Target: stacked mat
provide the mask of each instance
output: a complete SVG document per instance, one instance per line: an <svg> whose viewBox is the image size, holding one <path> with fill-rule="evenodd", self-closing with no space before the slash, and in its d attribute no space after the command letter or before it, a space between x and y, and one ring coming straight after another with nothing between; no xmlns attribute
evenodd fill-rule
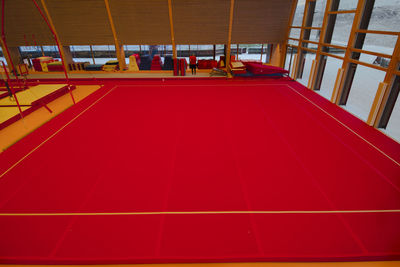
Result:
<svg viewBox="0 0 400 267"><path fill-rule="evenodd" d="M84 70L86 65L88 65L91 63L87 62L76 62L68 64L69 71L70 70L74 70L72 71L79 70Z"/></svg>
<svg viewBox="0 0 400 267"><path fill-rule="evenodd" d="M198 60L198 69L209 69L216 68L217 66L217 61L215 60L208 59L210 60Z"/></svg>
<svg viewBox="0 0 400 267"><path fill-rule="evenodd" d="M278 78L287 76L289 72L286 70L279 67L267 65L265 65L259 62L253 61L242 61L242 62L246 67L246 72L244 73L239 72L235 73L234 72L235 76L248 77L274 77Z"/></svg>
<svg viewBox="0 0 400 267"><path fill-rule="evenodd" d="M288 71L279 67L266 65L260 64L258 63L247 62L243 63L245 64L248 71L255 75L262 75L281 74L288 74Z"/></svg>
<svg viewBox="0 0 400 267"><path fill-rule="evenodd" d="M53 72L51 71L58 72L62 72L64 70L63 67L62 62L58 61L53 61L55 62L51 62L47 64L47 68L49 72Z"/></svg>
<svg viewBox="0 0 400 267"><path fill-rule="evenodd" d="M85 70L88 71L101 71L103 66L102 64L89 64L85 66Z"/></svg>
<svg viewBox="0 0 400 267"><path fill-rule="evenodd" d="M173 64L173 59L172 55L168 55L166 56L165 56L163 68L163 70L172 70L174 69Z"/></svg>
<svg viewBox="0 0 400 267"><path fill-rule="evenodd" d="M145 55L143 56L141 56L141 61L139 65L139 69L142 70L149 70L151 69L151 65L152 61L150 57L151 56Z"/></svg>
<svg viewBox="0 0 400 267"><path fill-rule="evenodd" d="M139 69L138 64L140 64L140 58L138 54L134 54L129 57L129 63L128 70L133 71L138 71Z"/></svg>
<svg viewBox="0 0 400 267"><path fill-rule="evenodd" d="M161 59L159 55L155 55L153 58L152 62L151 63L151 70L162 70L162 63Z"/></svg>
<svg viewBox="0 0 400 267"><path fill-rule="evenodd" d="M32 59L32 63L35 70L36 71L43 71L47 71L46 65L47 67L47 63L53 62L55 60L51 57L37 57L39 58Z"/></svg>
<svg viewBox="0 0 400 267"><path fill-rule="evenodd" d="M104 66L103 65L103 70L106 71L113 71L118 70L119 66L118 64L119 64L118 60L109 60L109 62L108 60Z"/></svg>
<svg viewBox="0 0 400 267"><path fill-rule="evenodd" d="M243 63L239 61L234 61L236 62L231 62L230 65L231 70L233 74L242 74L246 73L246 67Z"/></svg>

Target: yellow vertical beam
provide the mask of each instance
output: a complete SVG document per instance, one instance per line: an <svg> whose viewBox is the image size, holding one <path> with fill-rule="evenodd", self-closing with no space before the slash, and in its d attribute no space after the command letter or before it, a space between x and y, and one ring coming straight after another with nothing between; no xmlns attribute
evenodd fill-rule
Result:
<svg viewBox="0 0 400 267"><path fill-rule="evenodd" d="M311 89L311 85L314 78L315 68L316 64L316 60L313 60L312 62L311 71L310 69L309 79L307 87L310 89Z"/></svg>
<svg viewBox="0 0 400 267"><path fill-rule="evenodd" d="M56 29L53 22L52 17L51 17L46 4L45 1L46 0L41 0L42 5L49 22L54 32L55 36L58 40L60 49L60 57L61 57L64 64L64 67L67 72L69 72L68 63L67 63L64 51L63 46L60 39ZM41 46L42 52L44 55L43 49Z"/></svg>
<svg viewBox="0 0 400 267"><path fill-rule="evenodd" d="M172 0L168 0L169 19L170 23L171 41L173 52L173 57L174 59L177 58L177 53L175 41L174 30L173 21L172 4Z"/></svg>
<svg viewBox="0 0 400 267"><path fill-rule="evenodd" d="M351 48L353 48L355 42L357 31L359 27L361 21L361 17L365 4L365 0L358 0L358 4L356 10L350 34L348 41L346 50L342 65L342 69L344 69L344 76L346 76L348 71L350 61L351 53ZM339 86L339 87L336 100L336 104L338 104L340 100L344 85L344 77L343 77Z"/></svg>
<svg viewBox="0 0 400 267"><path fill-rule="evenodd" d="M293 57L292 67L290 76L293 80L295 76L296 71L295 68L296 64L297 66L298 54L295 54Z"/></svg>
<svg viewBox="0 0 400 267"><path fill-rule="evenodd" d="M394 49L393 54L391 59L384 79L384 83L388 85L392 85L392 80L397 72L397 67L400 61L400 33L397 38L397 41ZM378 102L378 104L376 107L376 114L377 114L373 119L373 120L370 125L373 125L374 127L378 127L379 122L380 118L381 117L388 99L390 91L388 86L386 86L383 91L382 96L382 101ZM374 106L373 105L370 112L370 116L374 111ZM378 93L377 91L375 98L379 98L379 92Z"/></svg>
<svg viewBox="0 0 400 267"><path fill-rule="evenodd" d="M339 87L343 78L344 69L343 68L339 68L338 71L335 82L331 98L331 101L332 103L336 103L338 96Z"/></svg>
<svg viewBox="0 0 400 267"><path fill-rule="evenodd" d="M277 43L279 44L273 44L272 53L270 63L271 65L281 67L283 50L282 47L283 44L281 43Z"/></svg>
<svg viewBox="0 0 400 267"><path fill-rule="evenodd" d="M229 27L228 30L228 38L226 54L226 65L227 69L228 77L232 77L231 73L230 64L230 59L231 45L231 41L233 24L234 6L235 1L233 0L231 0L230 7Z"/></svg>
<svg viewBox="0 0 400 267"><path fill-rule="evenodd" d="M125 58L121 52L121 45L118 40L116 31L115 26L113 21L109 4L109 0L104 0L108 16L109 21L111 28L114 40L116 51L118 61L120 70L124 70L126 65L125 60Z"/></svg>
<svg viewBox="0 0 400 267"><path fill-rule="evenodd" d="M297 6L298 0L293 0L292 3L290 15L286 31L285 38L281 45L282 52L280 56L280 61L279 66L283 68L286 60L287 48L288 39L290 34L291 28L295 14L295 13ZM270 61L271 63L271 58Z"/></svg>
<svg viewBox="0 0 400 267"><path fill-rule="evenodd" d="M375 122L376 120L377 122L377 117L379 109L382 105L383 98L387 90L388 84L383 82L382 81L379 85L378 89L375 96L367 121L367 124L371 126L373 126Z"/></svg>

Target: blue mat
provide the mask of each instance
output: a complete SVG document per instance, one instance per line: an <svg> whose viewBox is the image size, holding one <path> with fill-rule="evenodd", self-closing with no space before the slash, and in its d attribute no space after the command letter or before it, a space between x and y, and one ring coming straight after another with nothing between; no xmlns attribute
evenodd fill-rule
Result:
<svg viewBox="0 0 400 267"><path fill-rule="evenodd" d="M102 64L89 64L85 66L85 70L90 71L101 71L103 66Z"/></svg>
<svg viewBox="0 0 400 267"><path fill-rule="evenodd" d="M163 70L173 70L173 60L172 55L168 55L166 56L165 56L163 68Z"/></svg>
<svg viewBox="0 0 400 267"><path fill-rule="evenodd" d="M145 56L141 56L140 60L141 60L139 67L139 70L150 70L151 68L151 63L152 59L147 55L143 55Z"/></svg>

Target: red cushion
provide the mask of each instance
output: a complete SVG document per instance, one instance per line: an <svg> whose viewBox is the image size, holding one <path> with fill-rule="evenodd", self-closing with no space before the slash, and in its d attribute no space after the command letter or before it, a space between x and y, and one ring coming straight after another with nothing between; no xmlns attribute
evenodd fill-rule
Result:
<svg viewBox="0 0 400 267"><path fill-rule="evenodd" d="M251 63L247 62L243 64L245 64L247 68L247 70L254 74L284 74L288 73L288 71L279 67L273 66L264 65L259 63Z"/></svg>

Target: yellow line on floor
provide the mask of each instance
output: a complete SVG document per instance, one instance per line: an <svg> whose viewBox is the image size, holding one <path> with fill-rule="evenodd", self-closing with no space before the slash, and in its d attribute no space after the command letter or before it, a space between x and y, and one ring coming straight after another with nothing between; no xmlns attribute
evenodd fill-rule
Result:
<svg viewBox="0 0 400 267"><path fill-rule="evenodd" d="M70 94L66 94L56 99L46 105L54 112L51 113L43 107L36 110L22 119L13 123L0 131L0 153L5 150L12 145L22 138L30 133L62 112L73 105ZM75 98L78 103L80 101L100 88L100 86L96 85L78 85L73 92ZM17 112L18 110L16 107L15 109Z"/></svg>
<svg viewBox="0 0 400 267"><path fill-rule="evenodd" d="M369 145L375 149L398 166L400 166L400 163L388 155L383 151L364 138L345 124L333 116L318 105L300 93L295 89L292 87L288 85L285 85L288 87L313 105L319 109L327 115L333 119L348 130L361 139Z"/></svg>
<svg viewBox="0 0 400 267"><path fill-rule="evenodd" d="M96 104L102 99L110 93L117 87L115 86L112 88L105 94L98 99L84 110L59 129L50 136L37 146L34 148L19 160L4 172L0 175L0 180L6 174L10 171L20 163L26 158L42 146L56 135L66 127L78 118L88 110L94 106Z"/></svg>
<svg viewBox="0 0 400 267"><path fill-rule="evenodd" d="M383 210L310 210L292 211L288 210L278 211L271 210L273 211L177 211L155 212L76 212L56 213L58 212L50 213L0 213L0 216L101 216L136 215L207 215L222 214L220 215L229 214L328 214L369 213L400 213L400 209L385 209Z"/></svg>

